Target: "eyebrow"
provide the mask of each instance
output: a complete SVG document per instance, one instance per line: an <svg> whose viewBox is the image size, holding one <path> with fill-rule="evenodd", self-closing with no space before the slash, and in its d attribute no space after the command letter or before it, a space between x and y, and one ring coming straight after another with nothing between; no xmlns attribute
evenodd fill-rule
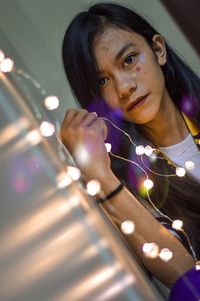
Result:
<svg viewBox="0 0 200 301"><path fill-rule="evenodd" d="M131 47L137 48L136 47L136 46L133 42L129 42L123 46L117 53L115 57L116 62L118 59L119 61L119 59L123 54L123 53L129 49ZM104 72L104 70L100 70L99 68L98 73L99 74L103 74Z"/></svg>
<svg viewBox="0 0 200 301"><path fill-rule="evenodd" d="M121 48L116 55L115 58L117 60L121 57L124 52L131 47L137 48L136 47L136 45L132 42L130 42L128 43Z"/></svg>

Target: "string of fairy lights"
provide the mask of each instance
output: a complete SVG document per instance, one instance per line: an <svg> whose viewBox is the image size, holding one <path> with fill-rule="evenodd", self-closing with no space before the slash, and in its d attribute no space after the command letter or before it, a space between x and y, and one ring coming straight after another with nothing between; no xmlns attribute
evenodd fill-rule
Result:
<svg viewBox="0 0 200 301"><path fill-rule="evenodd" d="M56 110L59 106L59 101L58 97L54 95L52 96L46 95L46 92L36 80L22 70L17 69L14 64L14 61L10 58L5 56L4 52L0 49L0 72L5 73L14 72L32 82L33 85L38 89L44 97L43 104L47 111L51 111ZM151 172L159 176L177 176L182 177L186 175L186 170L190 171L195 167L194 162L190 160L185 163L185 168L176 166L175 173L167 175L156 173L147 166L143 160L143 156L147 156L153 159L159 159L159 154L162 153L159 149L153 148L149 145L136 145L129 135L124 131L118 127L112 122L106 118L101 118L108 122L119 131L126 135L134 147L137 155L141 157L141 161L145 168ZM152 181L145 170L141 165L134 161L121 157L116 154L112 153L112 149L111 144L105 142L105 146L110 155L122 160L126 160L135 165L142 170L146 178L143 183L144 188L146 189L148 200L156 211L161 215L167 217L174 229L184 232L188 240L189 245L194 258L196 261L196 270L200 270L200 263L197 259L189 239L183 228L183 222L180 220L173 220L164 214L155 206L150 197L148 192L154 185ZM58 141L60 158L62 161L65 154L65 149L60 139L59 132L59 123L54 124L45 120L41 120L38 131L29 132L29 140L34 141L42 141L37 137L40 135L46 138L55 135ZM158 244L151 242L145 242L142 247L142 251L145 256L152 259L159 257L162 261L169 262L173 257L173 252L167 248L159 248ZM74 181L78 181L82 177L81 172L77 167L68 165L66 168L66 172L63 172L56 177L56 184L58 189L63 189L69 186ZM101 186L99 181L93 179L86 184L86 190L89 195L94 197L101 192ZM121 231L126 235L134 235L135 227L134 221L130 220L122 220L120 224ZM41 116L35 107L35 114ZM84 153L87 150L83 149Z"/></svg>
<svg viewBox="0 0 200 301"><path fill-rule="evenodd" d="M168 219L171 223L173 229L180 231L182 231L187 239L191 251L196 261L196 269L200 269L199 263L197 259L196 255L189 238L183 227L183 221L179 220L173 220L168 216L160 211L154 204L149 195L149 191L154 185L153 181L149 179L148 173L145 170L141 165L134 161L117 155L111 152L111 144L107 144L106 147L108 152L114 157L128 162L135 165L142 170L146 177L147 178L143 181L143 185L146 189L147 196L150 203L155 210L162 216ZM183 177L186 173L186 169L176 166L175 173L165 175L163 174L157 173L151 169L144 163L143 158L143 154L149 157L153 157L154 161L156 158L156 152L163 154L162 160L164 157L164 153L157 148L153 148L149 145L145 146L141 145L137 146L133 141L128 133L121 129L108 119L104 117L102 119L110 123L114 127L128 137L128 138L131 143L135 148L135 152L140 157L143 164L149 171L159 176L176 176ZM154 243L145 243L143 249L143 253L148 253L147 256L154 258L160 255L158 246ZM168 254L167 252L167 248L165 248L164 253L166 257L166 261L170 260L173 256L172 252L168 249ZM191 166L195 167L193 161L188 161L184 163L188 170L191 170ZM152 255L148 254L152 252ZM161 256L164 261L162 254Z"/></svg>

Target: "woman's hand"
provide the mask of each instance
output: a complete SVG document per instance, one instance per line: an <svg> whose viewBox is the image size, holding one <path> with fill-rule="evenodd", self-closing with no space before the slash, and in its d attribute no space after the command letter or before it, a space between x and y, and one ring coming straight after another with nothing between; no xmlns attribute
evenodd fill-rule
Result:
<svg viewBox="0 0 200 301"><path fill-rule="evenodd" d="M88 111L81 109L69 109L66 113L64 120L61 127L61 138L63 143L67 148L71 154L77 166L85 176L87 180L93 179L97 179L101 180L110 170L110 159L106 150L104 142L106 138L107 134L107 128L105 122L97 117L96 113L89 113Z"/></svg>

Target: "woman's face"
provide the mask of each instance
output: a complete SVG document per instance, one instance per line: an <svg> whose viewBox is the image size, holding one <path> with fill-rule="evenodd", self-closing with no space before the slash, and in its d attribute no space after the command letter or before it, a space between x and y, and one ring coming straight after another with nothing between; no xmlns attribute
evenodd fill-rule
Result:
<svg viewBox="0 0 200 301"><path fill-rule="evenodd" d="M136 33L120 29L116 27L109 27L95 40L94 47L94 52L99 70L99 84L103 95L106 101L112 108L121 110L124 116L124 118L138 124L145 124L152 121L164 106L166 96L166 91L163 73L160 66L166 64L166 52L163 39L158 35L153 36L154 46L154 53L142 36Z"/></svg>

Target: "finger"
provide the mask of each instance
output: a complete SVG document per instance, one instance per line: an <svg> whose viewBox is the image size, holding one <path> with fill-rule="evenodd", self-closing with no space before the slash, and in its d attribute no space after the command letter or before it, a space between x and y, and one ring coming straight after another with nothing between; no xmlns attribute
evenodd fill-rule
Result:
<svg viewBox="0 0 200 301"><path fill-rule="evenodd" d="M99 119L100 127L102 135L104 140L106 140L108 132L107 126L105 122L106 121L104 121L101 119Z"/></svg>
<svg viewBox="0 0 200 301"><path fill-rule="evenodd" d="M102 119L98 119L92 124L92 128L98 131L102 136L104 141L107 137L107 134L108 132L106 124Z"/></svg>
<svg viewBox="0 0 200 301"><path fill-rule="evenodd" d="M83 127L87 127L92 125L98 118L97 114L94 112L90 113L87 114L87 115L82 121L80 125Z"/></svg>
<svg viewBox="0 0 200 301"><path fill-rule="evenodd" d="M70 126L75 128L79 126L84 120L86 117L87 119L88 114L89 114L87 110L82 109L82 110L77 111L77 112L74 116L74 117L71 122L70 125Z"/></svg>
<svg viewBox="0 0 200 301"><path fill-rule="evenodd" d="M64 126L68 127L72 122L76 115L78 114L79 110L77 109L72 108L72 109L67 110L67 111L64 118L63 123Z"/></svg>
<svg viewBox="0 0 200 301"><path fill-rule="evenodd" d="M64 120L64 122L63 122L66 127L67 125L67 127L72 125L75 126L76 122L77 119L77 123L80 118L81 120L86 113L87 115L87 111L86 110L74 109L69 109L66 113Z"/></svg>

